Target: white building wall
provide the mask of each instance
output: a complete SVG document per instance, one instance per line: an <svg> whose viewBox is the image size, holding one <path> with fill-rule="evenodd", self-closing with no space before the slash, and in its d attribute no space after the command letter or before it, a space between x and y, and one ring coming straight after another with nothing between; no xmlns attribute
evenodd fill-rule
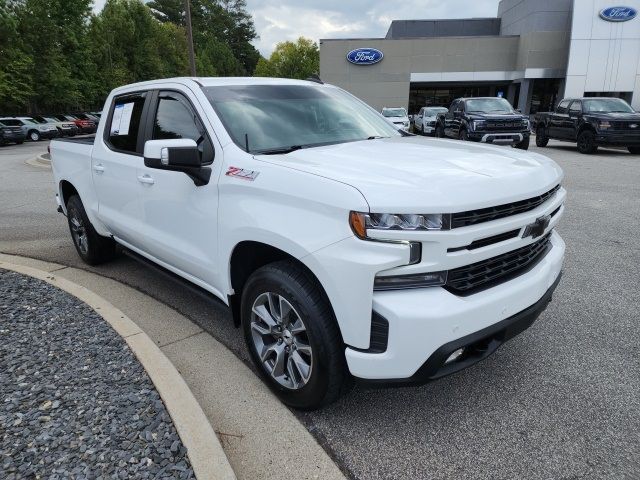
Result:
<svg viewBox="0 0 640 480"><path fill-rule="evenodd" d="M609 22L600 18L599 13L604 8L621 5L633 8L640 12L640 0L626 0L619 2L612 0L574 0L570 48L565 93L566 97L581 96L586 92L633 92L632 105L636 110L640 109L640 14L632 20L624 22Z"/></svg>

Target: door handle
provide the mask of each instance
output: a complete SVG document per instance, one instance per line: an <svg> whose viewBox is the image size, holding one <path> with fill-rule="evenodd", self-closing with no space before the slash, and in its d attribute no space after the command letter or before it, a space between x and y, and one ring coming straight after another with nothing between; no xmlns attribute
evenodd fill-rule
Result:
<svg viewBox="0 0 640 480"><path fill-rule="evenodd" d="M139 182L144 184L148 184L151 185L155 183L154 179L150 176L147 174L143 175L140 175L137 177Z"/></svg>
<svg viewBox="0 0 640 480"><path fill-rule="evenodd" d="M105 170L104 166L101 164L96 164L98 165L94 165L93 168L96 173L103 173Z"/></svg>

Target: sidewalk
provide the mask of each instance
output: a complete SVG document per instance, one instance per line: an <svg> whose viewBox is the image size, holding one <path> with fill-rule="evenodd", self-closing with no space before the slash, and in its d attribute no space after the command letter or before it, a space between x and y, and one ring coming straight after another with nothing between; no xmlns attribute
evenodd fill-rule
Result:
<svg viewBox="0 0 640 480"><path fill-rule="evenodd" d="M238 479L258 480L282 478L336 480L346 478L334 462L290 410L279 402L248 367L231 352L199 327L169 307L132 288L110 279L82 270L26 258L0 254L0 269L5 262L32 267L49 272L51 277L68 279L102 296L128 316L148 335L178 370L210 422L214 427L231 465Z"/></svg>

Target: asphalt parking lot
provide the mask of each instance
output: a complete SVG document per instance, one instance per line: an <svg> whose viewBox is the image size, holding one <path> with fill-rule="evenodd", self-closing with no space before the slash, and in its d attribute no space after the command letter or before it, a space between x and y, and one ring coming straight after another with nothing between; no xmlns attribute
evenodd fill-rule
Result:
<svg viewBox="0 0 640 480"><path fill-rule="evenodd" d="M568 196L566 213L558 230L567 243L564 277L551 304L531 329L502 347L495 355L468 370L421 387L374 389L357 386L348 396L325 410L299 416L353 479L514 479L638 478L640 470L640 314L640 158L621 150L602 150L594 156L579 155L573 145L551 141L546 149L530 148L555 159L563 168ZM0 251L90 269L80 262L69 238L65 218L55 212L54 191L50 170L24 163L46 149L46 142L0 148ZM92 270L128 284L164 302L194 320L243 359L247 359L239 331L234 328L226 310L203 300L126 258Z"/></svg>

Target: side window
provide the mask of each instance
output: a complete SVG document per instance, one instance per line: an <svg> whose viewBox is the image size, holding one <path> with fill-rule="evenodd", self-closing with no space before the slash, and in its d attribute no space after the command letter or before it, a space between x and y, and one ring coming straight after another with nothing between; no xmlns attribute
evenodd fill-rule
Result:
<svg viewBox="0 0 640 480"><path fill-rule="evenodd" d="M138 144L138 138L142 114L145 101L146 93L136 93L138 94L126 95L115 98L110 112L109 121L105 133L108 139L108 144L113 148L125 153L140 154L137 148Z"/></svg>
<svg viewBox="0 0 640 480"><path fill-rule="evenodd" d="M462 101L460 101L457 106L455 111L457 112L455 113L462 113L464 110L464 102Z"/></svg>
<svg viewBox="0 0 640 480"><path fill-rule="evenodd" d="M558 113L564 114L568 112L568 108L569 106L570 100L565 100L561 101L556 110L557 114Z"/></svg>
<svg viewBox="0 0 640 480"><path fill-rule="evenodd" d="M188 101L180 94L173 92L159 92L156 114L154 119L152 139L183 139L185 138L194 140L198 146L203 163L208 164L213 161L214 153L213 146L206 132L197 115Z"/></svg>
<svg viewBox="0 0 640 480"><path fill-rule="evenodd" d="M452 104L449 111L450 113L454 113L456 111L459 104L459 101L455 100Z"/></svg>
<svg viewBox="0 0 640 480"><path fill-rule="evenodd" d="M426 109L422 108L421 108L418 115L419 117L423 117L424 115L424 110Z"/></svg>
<svg viewBox="0 0 640 480"><path fill-rule="evenodd" d="M570 107L570 113L576 115L581 113L582 111L582 106L581 101L578 100L573 102Z"/></svg>

